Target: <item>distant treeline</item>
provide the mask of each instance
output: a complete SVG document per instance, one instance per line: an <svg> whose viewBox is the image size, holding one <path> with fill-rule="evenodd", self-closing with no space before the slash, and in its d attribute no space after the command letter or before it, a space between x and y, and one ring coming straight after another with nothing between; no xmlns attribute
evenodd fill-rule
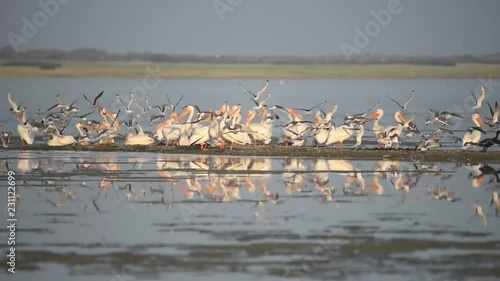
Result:
<svg viewBox="0 0 500 281"><path fill-rule="evenodd" d="M0 59L9 60L13 60L17 63L24 61L89 61L93 62L100 61L143 61L159 63L196 63L219 64L260 64L289 65L337 64L401 64L434 65L452 66L458 63L500 63L500 53L480 56L465 55L445 56L390 56L370 54L356 55L351 57L348 62L343 55L335 56L317 56L313 57L297 56L248 56L226 55L207 55L203 56L197 55L175 55L169 54L129 52L124 54L111 53L101 50L89 48L84 48L66 51L50 49L34 49L16 53L12 47L7 46L0 49Z"/></svg>

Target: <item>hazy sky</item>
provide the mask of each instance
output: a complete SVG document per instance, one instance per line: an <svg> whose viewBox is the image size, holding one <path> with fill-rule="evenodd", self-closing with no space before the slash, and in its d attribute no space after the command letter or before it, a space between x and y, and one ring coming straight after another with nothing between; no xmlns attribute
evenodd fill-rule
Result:
<svg viewBox="0 0 500 281"><path fill-rule="evenodd" d="M27 43L19 45L20 49L43 48L73 49L83 47L98 48L113 52L142 51L195 54L290 55L313 55L342 54L340 46L342 41L354 46L355 26L362 28L373 19L370 11L386 9L390 0L337 1L333 0L148 0L141 1L125 0L64 0L70 2L60 6L59 12L46 23ZM382 27L378 35L374 36L366 47L359 49L366 53L420 55L483 54L500 52L500 0L471 0L400 0L402 9L399 14L393 14L388 27ZM0 46L9 45L8 34L12 32L22 36L23 16L33 22L33 15L42 9L37 2L46 0L0 0ZM240 3L222 14L222 20L214 7L214 3Z"/></svg>

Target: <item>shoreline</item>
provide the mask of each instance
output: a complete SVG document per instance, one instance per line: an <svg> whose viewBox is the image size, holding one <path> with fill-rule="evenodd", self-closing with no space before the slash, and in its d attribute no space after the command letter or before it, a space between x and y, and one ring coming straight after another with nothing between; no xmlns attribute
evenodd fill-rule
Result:
<svg viewBox="0 0 500 281"><path fill-rule="evenodd" d="M216 148L209 148L203 152L199 147L166 147L165 145L149 146L102 145L76 146L52 147L45 145L32 145L22 149L18 146L13 146L3 150L6 151L83 151L106 152L127 152L150 153L181 154L204 155L247 156L266 157L292 157L337 158L348 160L387 160L411 162L421 161L426 162L462 162L485 163L500 163L500 151L479 152L475 151L449 150L415 151L411 149L388 150L380 149L347 149L341 150L337 148L329 147L296 147L274 146L238 147L232 150L227 149L223 150Z"/></svg>
<svg viewBox="0 0 500 281"><path fill-rule="evenodd" d="M281 65L259 64L208 64L125 62L61 62L62 67L51 70L43 70L36 67L16 66L3 66L0 59L0 78L44 77L65 78L107 78L142 79L146 77L169 79L461 79L477 79L481 77L491 79L500 79L500 64L480 64L464 63L453 66L445 66L398 64L378 64L356 65L341 64L331 65Z"/></svg>

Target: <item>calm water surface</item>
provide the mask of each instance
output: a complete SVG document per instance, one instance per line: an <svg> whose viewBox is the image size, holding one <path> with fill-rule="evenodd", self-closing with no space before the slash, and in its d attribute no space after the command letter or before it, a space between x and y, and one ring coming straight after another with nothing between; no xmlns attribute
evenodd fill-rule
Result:
<svg viewBox="0 0 500 281"><path fill-rule="evenodd" d="M16 172L17 190L21 197L17 207L18 224L17 237L18 268L14 280L235 280L371 280L494 280L500 278L500 219L489 205L492 192L500 187L494 176L483 173L486 166L498 171L500 165L486 165L427 163L410 163L391 161L357 161L330 159L239 157L155 154L151 153L27 152L1 152L3 173L8 167ZM445 187L453 192L454 202L435 199L428 193L438 187ZM486 214L486 220L474 215L474 204L481 204ZM1 182L2 201L6 201L6 185Z"/></svg>

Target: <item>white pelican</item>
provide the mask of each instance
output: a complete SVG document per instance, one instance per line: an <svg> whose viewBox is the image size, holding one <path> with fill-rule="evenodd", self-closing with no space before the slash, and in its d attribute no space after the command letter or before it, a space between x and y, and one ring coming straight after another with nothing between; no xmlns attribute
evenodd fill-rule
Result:
<svg viewBox="0 0 500 281"><path fill-rule="evenodd" d="M227 123L228 113L226 112L223 117L222 121L220 122L219 129L219 133L222 138L226 141L231 143L230 149L233 149L234 145L234 144L243 145L248 145L252 143L252 141L250 137L248 132L243 129L233 129L229 128L226 123Z"/></svg>
<svg viewBox="0 0 500 281"><path fill-rule="evenodd" d="M268 145L271 141L272 133L272 129L273 129L271 120L266 118L265 107L258 113L263 115L262 121L259 123L250 123L256 116L255 110L248 110L247 117L245 121L245 127L249 129L252 136L254 140L254 145L256 145L257 141L261 141L262 143Z"/></svg>
<svg viewBox="0 0 500 281"><path fill-rule="evenodd" d="M475 96L473 92L471 92L471 94L475 101L475 106L471 108L473 109L477 109L481 107L484 100L486 96L486 93L483 85L482 87L481 85L479 97L477 99Z"/></svg>
<svg viewBox="0 0 500 281"><path fill-rule="evenodd" d="M51 138L47 141L47 145L50 146L62 146L73 145L77 143L74 137L70 135L60 135L56 129L56 133L52 133L50 134Z"/></svg>
<svg viewBox="0 0 500 281"><path fill-rule="evenodd" d="M381 108L377 109L368 117L368 119L372 119L374 120L373 124L373 128L374 136L377 137L383 132L384 132L384 127L380 125L379 124L380 119L384 116L384 112Z"/></svg>
<svg viewBox="0 0 500 281"><path fill-rule="evenodd" d="M125 138L125 145L142 145L144 146L152 144L156 141L155 140L147 134L144 133L142 128L140 125L136 125L137 133L138 134L128 133L127 134Z"/></svg>
<svg viewBox="0 0 500 281"><path fill-rule="evenodd" d="M340 148L343 149L343 142L351 137L356 129L347 125L344 125L337 127L329 132L329 134L325 144L328 145L332 144L339 143ZM361 137L362 137L363 133L359 134L357 135Z"/></svg>
<svg viewBox="0 0 500 281"><path fill-rule="evenodd" d="M194 129L189 139L189 146L200 145L201 150L205 150L207 142L209 142L211 146L215 145L219 125L217 119L212 117L214 116L209 114L206 121L212 121L210 125L201 127Z"/></svg>
<svg viewBox="0 0 500 281"><path fill-rule="evenodd" d="M483 126L487 126L483 119L482 118L478 113L474 113L471 117L473 122L475 125L475 127L470 127L467 132L462 139L463 145L462 149L469 148L471 144L478 144L480 140L481 136L481 132L487 134L480 128Z"/></svg>
<svg viewBox="0 0 500 281"><path fill-rule="evenodd" d="M471 147L471 145L477 145L479 142L481 137L481 133L485 133L486 134L480 127L469 127L468 131L464 136L462 139L462 149L467 149Z"/></svg>

